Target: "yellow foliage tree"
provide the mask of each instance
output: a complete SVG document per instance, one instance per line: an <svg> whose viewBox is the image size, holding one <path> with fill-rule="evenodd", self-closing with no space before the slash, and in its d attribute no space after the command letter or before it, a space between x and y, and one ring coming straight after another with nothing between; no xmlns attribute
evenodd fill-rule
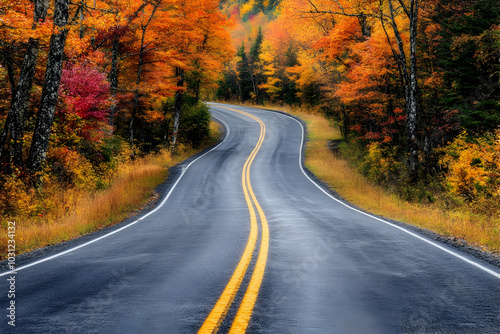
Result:
<svg viewBox="0 0 500 334"><path fill-rule="evenodd" d="M441 164L449 169L446 178L446 183L451 188L452 193L462 198L474 208L478 210L480 209L486 213L493 214L498 211L500 204L500 129L496 133L470 141L464 132L445 149L445 154L441 162Z"/></svg>

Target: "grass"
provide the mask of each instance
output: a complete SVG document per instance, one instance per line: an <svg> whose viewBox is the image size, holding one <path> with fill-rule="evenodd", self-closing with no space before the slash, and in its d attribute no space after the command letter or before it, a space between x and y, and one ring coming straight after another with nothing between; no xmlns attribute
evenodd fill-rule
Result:
<svg viewBox="0 0 500 334"><path fill-rule="evenodd" d="M16 221L16 254L24 253L42 247L73 239L119 222L130 216L133 212L139 210L148 202L154 200L159 196L153 191L158 185L165 181L168 175L168 169L196 153L196 150L183 148L176 157L166 151L129 162L120 165L117 172L108 188L93 194L81 192L73 189L61 190L55 194L55 201L58 205L57 212L53 212L50 218L42 220L38 217L22 218L11 217L11 221ZM2 226L0 237L0 255L3 259L7 253L8 236L6 226ZM215 143L220 135L218 123L212 122L210 126L212 137L205 147L209 146Z"/></svg>
<svg viewBox="0 0 500 334"><path fill-rule="evenodd" d="M466 240L468 243L494 253L500 253L500 218L495 218L474 214L466 210L443 210L439 203L429 204L420 204L403 201L396 195L390 193L385 189L372 183L363 176L344 159L332 153L328 146L329 140L341 139L340 132L321 114L301 109L294 109L287 107L265 105L268 109L284 111L300 118L307 123L308 139L305 155L305 163L307 168L326 183L346 200L368 212L413 225L433 231L443 236Z"/></svg>

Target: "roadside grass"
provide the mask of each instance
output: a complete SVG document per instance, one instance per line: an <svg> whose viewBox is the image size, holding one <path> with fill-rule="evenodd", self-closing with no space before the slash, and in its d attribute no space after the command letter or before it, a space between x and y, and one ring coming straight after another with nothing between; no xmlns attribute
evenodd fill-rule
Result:
<svg viewBox="0 0 500 334"><path fill-rule="evenodd" d="M158 185L165 181L168 175L168 168L176 165L199 151L216 143L220 136L219 124L210 122L211 137L209 142L198 151L181 145L177 155L173 156L170 152L165 150L157 154L152 154L145 157L123 163L118 168L107 189L91 193L73 189L60 189L53 194L53 201L59 205L45 217L9 217L9 221L14 221L16 225L15 237L16 243L16 255L39 248L70 240L120 222L158 197L154 190ZM6 258L8 241L7 224L3 224L0 228L0 258Z"/></svg>
<svg viewBox="0 0 500 334"><path fill-rule="evenodd" d="M263 108L287 112L302 119L307 125L308 139L305 154L305 165L309 170L326 183L347 201L368 212L430 230L447 237L461 239L484 250L496 253L500 252L500 218L494 218L475 214L465 209L455 210L442 209L446 206L438 201L432 204L426 204L412 203L404 201L394 194L389 193L386 189L372 183L363 176L344 159L332 153L328 146L328 141L342 138L340 132L323 116L317 112L285 106L267 105ZM260 107L254 105L244 104L250 107Z"/></svg>

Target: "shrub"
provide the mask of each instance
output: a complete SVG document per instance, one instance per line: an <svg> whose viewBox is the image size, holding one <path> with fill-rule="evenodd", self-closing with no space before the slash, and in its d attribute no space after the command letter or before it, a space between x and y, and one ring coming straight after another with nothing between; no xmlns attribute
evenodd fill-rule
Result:
<svg viewBox="0 0 500 334"><path fill-rule="evenodd" d="M468 138L466 133L463 133L444 149L445 153L441 163L448 170L445 181L452 194L460 197L467 203L477 212L493 214L497 212L500 204L500 130L492 134L488 134L476 139Z"/></svg>
<svg viewBox="0 0 500 334"><path fill-rule="evenodd" d="M2 183L2 190L0 193L0 216L26 215L28 216L34 214L37 209L36 195L34 189L28 189L23 181L15 175L11 175L6 177L5 177Z"/></svg>
<svg viewBox="0 0 500 334"><path fill-rule="evenodd" d="M204 103L198 103L193 105L189 105L182 111L181 115L179 133L182 141L189 144L194 148L198 148L209 138L210 132L210 117L209 109Z"/></svg>
<svg viewBox="0 0 500 334"><path fill-rule="evenodd" d="M56 148L49 151L48 162L52 172L58 179L60 183L68 187L74 186L79 189L93 189L96 181L96 177L91 164L89 161L77 152L64 147Z"/></svg>

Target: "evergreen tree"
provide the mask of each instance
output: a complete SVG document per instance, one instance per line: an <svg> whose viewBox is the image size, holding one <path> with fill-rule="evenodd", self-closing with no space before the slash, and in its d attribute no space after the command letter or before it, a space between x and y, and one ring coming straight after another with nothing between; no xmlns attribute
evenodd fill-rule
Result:
<svg viewBox="0 0 500 334"><path fill-rule="evenodd" d="M298 102L296 83L292 80L285 74L283 76L282 98L283 104L293 105L299 103ZM286 68L291 67L298 65L297 55L291 43L286 53L286 60L285 64Z"/></svg>
<svg viewBox="0 0 500 334"><path fill-rule="evenodd" d="M253 85L252 72L250 66L249 60L246 53L244 44L238 49L237 55L240 59L237 64L238 80L238 84L239 96L241 101L246 101L251 99L251 94L253 90Z"/></svg>
<svg viewBox="0 0 500 334"><path fill-rule="evenodd" d="M264 81L263 70L262 66L260 62L260 55L262 52L263 35L261 26L259 28L258 33L252 46L249 53L249 62L252 85L252 88L255 100L258 104L262 103L262 95L259 89L259 85L261 85Z"/></svg>
<svg viewBox="0 0 500 334"><path fill-rule="evenodd" d="M494 60L498 49L498 35L495 39L495 27L499 24L500 10L495 1L485 0L478 0L471 7L452 6L443 0L435 18L441 25L440 40L437 57L440 65L444 71L445 87L443 88L444 94L441 104L448 108L452 107L460 111L460 118L462 127L472 134L479 134L494 130L500 123L500 106L498 102L500 96L498 67L494 65L495 61L487 61L488 57Z"/></svg>

